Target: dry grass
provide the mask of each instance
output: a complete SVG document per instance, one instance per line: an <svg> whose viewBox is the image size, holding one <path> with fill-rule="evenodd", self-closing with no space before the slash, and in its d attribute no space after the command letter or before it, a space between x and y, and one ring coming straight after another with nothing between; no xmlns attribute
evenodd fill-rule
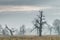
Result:
<svg viewBox="0 0 60 40"><path fill-rule="evenodd" d="M0 37L0 40L60 40L60 36L40 36L42 37L34 36L26 36L22 37L18 36L20 37L16 36L8 36L6 37Z"/></svg>

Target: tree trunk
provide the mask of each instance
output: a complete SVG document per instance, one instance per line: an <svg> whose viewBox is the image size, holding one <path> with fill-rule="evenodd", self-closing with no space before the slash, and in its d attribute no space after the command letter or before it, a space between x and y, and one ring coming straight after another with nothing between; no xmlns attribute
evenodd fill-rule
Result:
<svg viewBox="0 0 60 40"><path fill-rule="evenodd" d="M12 37L13 35L13 34L11 30L10 31Z"/></svg>

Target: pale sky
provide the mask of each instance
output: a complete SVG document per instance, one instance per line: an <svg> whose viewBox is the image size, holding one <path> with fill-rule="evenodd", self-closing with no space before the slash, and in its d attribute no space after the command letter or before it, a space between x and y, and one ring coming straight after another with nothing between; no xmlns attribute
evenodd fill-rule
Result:
<svg viewBox="0 0 60 40"><path fill-rule="evenodd" d="M42 10L43 10L43 14L45 15L46 21L50 24L52 24L53 20L56 19L60 19L60 0L0 0L0 23L4 28L5 23L6 24L10 27L18 28L22 25L23 25L24 23L27 28L32 27L33 27L32 21L33 21L36 16L39 12L37 11Z"/></svg>

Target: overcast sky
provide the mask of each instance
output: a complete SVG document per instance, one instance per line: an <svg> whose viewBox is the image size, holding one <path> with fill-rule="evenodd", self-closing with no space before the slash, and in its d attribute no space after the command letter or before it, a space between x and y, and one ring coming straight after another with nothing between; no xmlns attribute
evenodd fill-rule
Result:
<svg viewBox="0 0 60 40"><path fill-rule="evenodd" d="M33 27L32 21L33 21L36 16L39 12L37 11L42 10L43 10L43 14L45 15L46 20L50 25L52 23L54 19L60 19L60 0L0 0L0 24L2 24L3 28L6 23L9 27L13 27L18 28L22 25L25 24L26 27Z"/></svg>

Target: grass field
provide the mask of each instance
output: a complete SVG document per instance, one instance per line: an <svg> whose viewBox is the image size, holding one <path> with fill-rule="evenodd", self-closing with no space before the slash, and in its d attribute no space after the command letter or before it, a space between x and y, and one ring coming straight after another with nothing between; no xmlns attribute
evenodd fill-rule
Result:
<svg viewBox="0 0 60 40"><path fill-rule="evenodd" d="M0 37L0 40L60 40L60 36L40 36L42 37L34 36L26 36L22 37L18 36L8 36L6 37Z"/></svg>

